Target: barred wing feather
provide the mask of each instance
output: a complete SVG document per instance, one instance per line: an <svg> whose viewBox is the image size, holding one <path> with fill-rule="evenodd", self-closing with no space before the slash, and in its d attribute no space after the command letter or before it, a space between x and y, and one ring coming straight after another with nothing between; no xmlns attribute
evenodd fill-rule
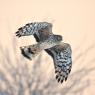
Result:
<svg viewBox="0 0 95 95"><path fill-rule="evenodd" d="M52 56L53 60L54 60L54 64L56 76L57 81L62 83L64 80L66 81L71 70L72 65L72 61L71 54L72 53L70 45L66 43L62 43L59 45L57 45L51 48L46 50L47 53L51 56Z"/></svg>

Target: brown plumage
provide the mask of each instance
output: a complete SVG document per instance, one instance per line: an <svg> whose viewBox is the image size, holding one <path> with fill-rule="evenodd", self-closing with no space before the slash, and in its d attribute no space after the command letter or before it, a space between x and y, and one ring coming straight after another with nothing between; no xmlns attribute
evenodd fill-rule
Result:
<svg viewBox="0 0 95 95"><path fill-rule="evenodd" d="M38 43L37 44L21 47L20 46L21 52L23 55L25 57L31 60L32 59L37 55L43 50L44 50L53 58L55 70L56 76L57 81L62 83L65 80L66 81L71 70L72 65L72 61L71 54L72 53L71 46L67 43L61 42L62 40L62 36L53 34L52 31L52 24L47 22L33 22L35 23L31 23L27 24L24 26L18 29L17 33L16 31L16 36L21 37L21 36L25 36L34 35L35 38Z"/></svg>

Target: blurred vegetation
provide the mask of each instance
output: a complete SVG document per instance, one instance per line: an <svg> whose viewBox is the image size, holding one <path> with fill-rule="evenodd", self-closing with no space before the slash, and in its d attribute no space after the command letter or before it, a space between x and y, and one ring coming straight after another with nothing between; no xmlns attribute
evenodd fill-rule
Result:
<svg viewBox="0 0 95 95"><path fill-rule="evenodd" d="M48 71L49 66L45 71L42 72L41 67L42 65L44 69L44 66L41 64L45 63L42 61L44 57L40 56L36 59L34 64L33 65L30 65L31 63L29 63L21 56L17 56L16 45L16 44L13 38L12 50L13 48L14 59L15 61L12 60L12 56L10 50L11 52L10 48L6 47L7 48L2 47L2 45L0 45L0 56L1 54L0 61L0 95L83 95L83 94L87 87L93 85L93 81L89 76L93 73L95 73L95 66L89 66L94 63L95 63L95 57L91 58L93 59L89 61L89 62L82 66L80 65L82 64L86 61L85 56L89 56L88 52L91 52L95 47L94 45L87 47L87 48L84 52L80 53L82 52L77 53L77 49L76 51L75 49L76 55L73 61L73 70L76 66L77 68L74 72L72 69L70 76L69 76L67 81L62 84L58 83L57 82L55 78L56 77L53 77L55 73L51 70L50 74L48 78L44 78L46 77L42 75ZM32 69L29 69L29 64L31 67L30 68ZM79 68L77 67L81 66L81 68Z"/></svg>

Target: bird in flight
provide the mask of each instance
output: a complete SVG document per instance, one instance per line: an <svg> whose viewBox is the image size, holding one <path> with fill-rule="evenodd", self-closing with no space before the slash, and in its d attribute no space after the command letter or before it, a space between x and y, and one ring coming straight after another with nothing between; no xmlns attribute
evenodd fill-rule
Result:
<svg viewBox="0 0 95 95"><path fill-rule="evenodd" d="M17 33L16 31L16 35L17 37L28 36L33 35L37 42L37 44L30 45L28 46L24 46L20 47L22 55L30 60L31 60L36 56L43 50L47 52L53 59L55 69L56 77L57 81L61 83L63 83L64 79L66 81L71 70L72 64L72 60L71 55L72 53L71 46L67 43L62 42L62 36L60 35L56 35L52 33L52 24L47 22L32 22L34 23L29 23L22 27L18 29Z"/></svg>

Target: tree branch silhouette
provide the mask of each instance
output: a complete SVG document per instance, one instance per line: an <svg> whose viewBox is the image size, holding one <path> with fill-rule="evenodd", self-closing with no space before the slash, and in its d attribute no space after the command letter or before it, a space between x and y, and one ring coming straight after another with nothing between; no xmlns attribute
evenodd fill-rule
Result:
<svg viewBox="0 0 95 95"><path fill-rule="evenodd" d="M16 43L14 39L13 38L13 43L12 47L14 50L15 61L13 63L9 48L3 48L0 44L0 53L2 57L0 59L0 95L70 95L68 94L73 95L80 94L82 95L83 93L90 84L91 86L91 79L87 78L91 73L95 72L95 66L90 68L89 63L91 64L95 63L95 59L93 56L93 59L88 62L85 66L80 69L78 69L74 72L71 72L71 73L67 81L62 84L57 83L55 79L55 77L53 77L54 73L53 71L51 72L50 77L50 78L46 80L43 76L43 73L41 71L41 66L43 62L42 61L42 57L41 55L36 59L34 63L31 67L31 69L29 69L29 64L27 64L27 61L21 56L17 57L16 54L16 47L15 49ZM92 51L95 47L94 45L90 46L82 53L79 53L75 59L74 60L74 66L77 62L77 61L83 57L85 57L84 55L88 56L88 52ZM67 85L64 85L65 84Z"/></svg>

